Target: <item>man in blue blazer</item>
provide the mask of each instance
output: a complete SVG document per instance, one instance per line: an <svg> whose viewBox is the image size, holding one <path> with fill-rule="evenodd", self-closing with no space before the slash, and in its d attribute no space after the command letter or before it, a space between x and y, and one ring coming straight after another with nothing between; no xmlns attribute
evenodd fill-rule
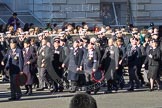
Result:
<svg viewBox="0 0 162 108"><path fill-rule="evenodd" d="M7 62L5 67L7 67L5 68L9 70L10 80L11 96L12 97L8 99L11 100L18 100L20 99L22 95L21 91L20 86L17 82L16 79L17 81L17 77L21 72L22 74L23 66L23 56L22 52L19 48L18 49L16 45L17 43L15 39L11 39L10 44L10 48L5 56L4 61L6 58ZM3 65L4 65L3 61L2 64Z"/></svg>

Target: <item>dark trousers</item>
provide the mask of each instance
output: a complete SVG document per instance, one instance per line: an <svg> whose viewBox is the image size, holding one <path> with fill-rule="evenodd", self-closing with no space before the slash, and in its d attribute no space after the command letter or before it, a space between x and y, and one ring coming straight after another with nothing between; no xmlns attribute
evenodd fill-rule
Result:
<svg viewBox="0 0 162 108"><path fill-rule="evenodd" d="M136 84L136 87L139 87L140 84L138 76L138 71L137 66L133 65L135 66L129 66L128 69L129 74L130 86L133 90L134 88L134 84Z"/></svg>
<svg viewBox="0 0 162 108"><path fill-rule="evenodd" d="M124 86L125 81L124 83L123 69L123 66L121 65L120 64L118 70L116 70L116 76L117 84L120 86L121 90Z"/></svg>
<svg viewBox="0 0 162 108"><path fill-rule="evenodd" d="M10 75L10 83L11 93L11 97L14 98L18 97L22 95L20 87L16 82L16 74L12 75Z"/></svg>
<svg viewBox="0 0 162 108"><path fill-rule="evenodd" d="M116 80L113 80L111 79L107 81L107 91L112 91L113 90L117 91L118 89L118 88Z"/></svg>
<svg viewBox="0 0 162 108"><path fill-rule="evenodd" d="M98 86L97 82L96 85L94 81L92 81L92 74L87 72L85 72L86 88L86 91L89 92L93 91L97 93L100 89L100 86Z"/></svg>
<svg viewBox="0 0 162 108"><path fill-rule="evenodd" d="M76 91L77 89L77 81L71 80L71 91Z"/></svg>

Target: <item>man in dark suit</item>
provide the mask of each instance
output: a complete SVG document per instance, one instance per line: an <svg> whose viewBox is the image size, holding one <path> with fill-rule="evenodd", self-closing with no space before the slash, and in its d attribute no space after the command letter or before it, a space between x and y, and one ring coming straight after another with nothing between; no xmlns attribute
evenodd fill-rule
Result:
<svg viewBox="0 0 162 108"><path fill-rule="evenodd" d="M68 57L67 57L62 65L63 69L65 66L65 64L68 64L68 80L71 80L71 87L72 85L71 89L71 92L76 92L77 82L79 78L79 73L81 65L81 63L83 55L83 50L79 48L79 42L77 39L75 42L74 40L73 46L70 50L70 53Z"/></svg>
<svg viewBox="0 0 162 108"><path fill-rule="evenodd" d="M4 36L0 37L0 61L2 61L7 51L8 47L7 43L6 42L4 37L2 37ZM2 81L8 81L8 77L7 79L8 76L5 71L5 66L2 66L0 63L0 72L2 75ZM6 63L5 59L4 62ZM1 35L2 35L2 34L1 33Z"/></svg>
<svg viewBox="0 0 162 108"><path fill-rule="evenodd" d="M137 43L138 39L133 37L131 40L131 44L127 49L125 56L124 55L123 59L126 58L127 58L128 62L128 69L130 84L130 89L129 87L128 91L134 91L134 80L136 84L136 88L139 88L140 86L140 84L138 75L137 71L138 73L138 64L139 66L141 59L140 61L142 54L140 49L137 45Z"/></svg>
<svg viewBox="0 0 162 108"><path fill-rule="evenodd" d="M96 72L97 70L98 65L97 67L98 64L97 53L95 49L95 45L94 43L90 43L89 45L88 43L88 49L84 52L83 61L82 60L83 64L83 68L84 72L86 79L85 77L86 81L86 88L87 86L86 91L89 95L91 93L92 89L92 88L88 87L93 84L95 83L91 80L92 78L92 72ZM96 95L97 91L97 90L94 90ZM93 89L97 89L98 88L94 88Z"/></svg>
<svg viewBox="0 0 162 108"><path fill-rule="evenodd" d="M57 74L60 78L61 80L63 77L63 71L62 64L65 59L65 53L63 49L64 48L60 46L60 39L59 38L55 38L53 44L52 53L53 59L52 64L54 69L56 73L53 72L53 74ZM54 82L54 87L55 91L52 92L57 92L59 90L61 93L63 90L63 85L62 84L58 84L58 82Z"/></svg>
<svg viewBox="0 0 162 108"><path fill-rule="evenodd" d="M19 48L18 49L16 45L17 43L15 39L11 39L10 42L10 48L12 49L8 50L8 51L6 55L5 56L6 60L7 59L6 67L5 65L6 69L10 70L9 71L10 77L10 82L11 94L11 98L8 99L10 100L18 100L20 99L22 95L20 87L17 83L16 80L18 79L16 79L18 74L22 73L23 67L23 56L22 52ZM4 62L2 62L2 65L4 65Z"/></svg>

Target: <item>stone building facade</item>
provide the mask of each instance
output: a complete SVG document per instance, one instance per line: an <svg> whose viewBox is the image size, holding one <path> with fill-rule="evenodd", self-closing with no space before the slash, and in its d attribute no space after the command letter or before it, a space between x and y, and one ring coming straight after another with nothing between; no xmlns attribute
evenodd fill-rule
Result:
<svg viewBox="0 0 162 108"><path fill-rule="evenodd" d="M55 22L72 21L76 22L83 21L87 21L95 23L96 22L100 23L104 23L112 25L125 25L129 22L134 24L138 26L143 25L147 25L151 22L153 22L157 25L162 25L162 0L23 0L25 2L22 2L22 0L3 0L13 11L29 11L31 12L38 18L43 22ZM129 5L127 4L130 3Z"/></svg>

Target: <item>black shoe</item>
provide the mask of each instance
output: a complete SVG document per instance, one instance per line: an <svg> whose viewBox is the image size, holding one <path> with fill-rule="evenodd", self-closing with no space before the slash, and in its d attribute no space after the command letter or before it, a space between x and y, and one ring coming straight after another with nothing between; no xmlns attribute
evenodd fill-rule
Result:
<svg viewBox="0 0 162 108"><path fill-rule="evenodd" d="M126 90L128 91L134 91L134 89L132 88L128 89Z"/></svg>
<svg viewBox="0 0 162 108"><path fill-rule="evenodd" d="M101 89L99 88L94 90L94 93L96 96L97 92Z"/></svg>
<svg viewBox="0 0 162 108"><path fill-rule="evenodd" d="M50 91L53 95L54 93L58 92L58 89L54 89Z"/></svg>
<svg viewBox="0 0 162 108"><path fill-rule="evenodd" d="M24 94L26 94L24 95L28 94L29 91L27 90Z"/></svg>
<svg viewBox="0 0 162 108"><path fill-rule="evenodd" d="M32 92L29 92L25 95L30 96L32 95Z"/></svg>
<svg viewBox="0 0 162 108"><path fill-rule="evenodd" d="M20 100L21 98L21 96L19 96L15 98L17 99L15 100Z"/></svg>
<svg viewBox="0 0 162 108"><path fill-rule="evenodd" d="M45 89L43 88L38 88L40 89L36 89L36 91L43 91Z"/></svg>
<svg viewBox="0 0 162 108"><path fill-rule="evenodd" d="M91 91L86 91L87 94L91 94Z"/></svg>
<svg viewBox="0 0 162 108"><path fill-rule="evenodd" d="M12 97L7 100L12 101L16 100L16 97Z"/></svg>
<svg viewBox="0 0 162 108"><path fill-rule="evenodd" d="M112 93L112 90L107 90L103 92L105 93L104 94Z"/></svg>
<svg viewBox="0 0 162 108"><path fill-rule="evenodd" d="M60 87L62 88L59 88L59 92L63 92L64 88Z"/></svg>
<svg viewBox="0 0 162 108"><path fill-rule="evenodd" d="M75 93L76 91L75 90L71 90L70 93Z"/></svg>
<svg viewBox="0 0 162 108"><path fill-rule="evenodd" d="M137 86L134 88L138 89L141 87Z"/></svg>
<svg viewBox="0 0 162 108"><path fill-rule="evenodd" d="M154 91L154 89L149 89L150 92Z"/></svg>

